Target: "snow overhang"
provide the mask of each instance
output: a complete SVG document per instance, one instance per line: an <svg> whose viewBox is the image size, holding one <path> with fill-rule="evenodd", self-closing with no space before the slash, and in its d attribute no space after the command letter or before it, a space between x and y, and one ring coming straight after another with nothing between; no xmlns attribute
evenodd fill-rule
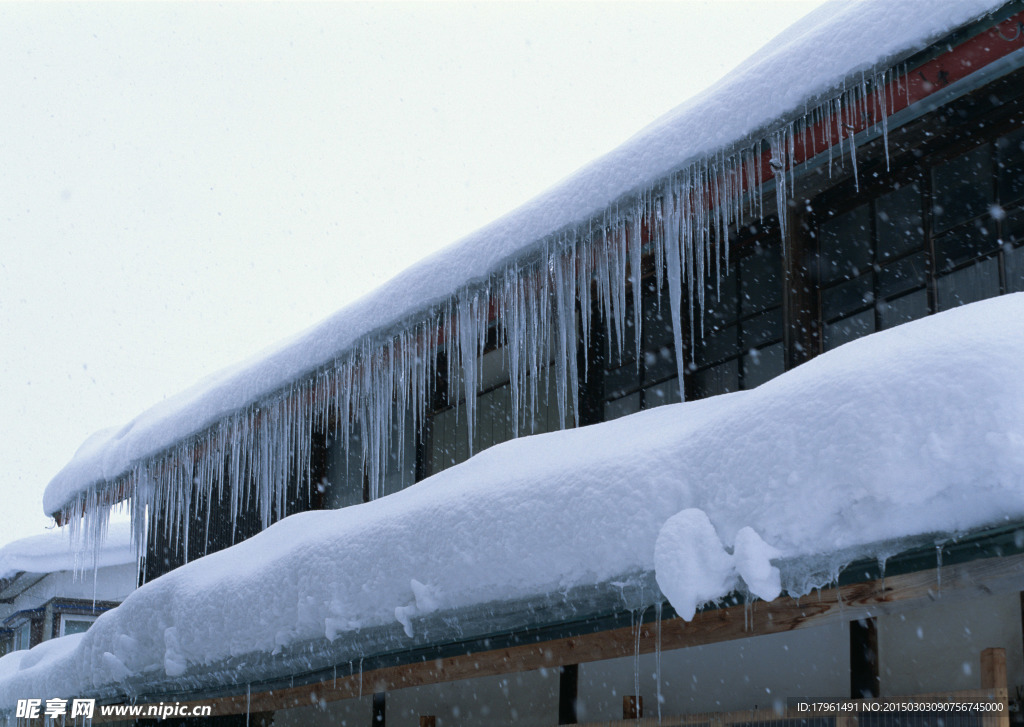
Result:
<svg viewBox="0 0 1024 727"><path fill-rule="evenodd" d="M694 644L738 637L725 628L716 636L702 632L703 624L679 625L679 616L658 590L654 572L636 573L617 580L514 601L499 601L412 618L412 636L398 623L341 634L334 639L320 638L290 644L275 651L246 653L205 664L191 665L185 673L172 677L153 672L129 676L88 693L103 703L147 703L219 699L300 689L306 684L312 692L355 676L365 679L367 694L375 689L377 675L390 669L427 664L530 647L540 652L563 649L567 639L581 645L644 624L646 641L660 628L689 630ZM798 580L822 565L820 587L831 589L889 582L879 597L843 603L841 617L846 620L897 612L915 603L914 597L901 592L901 576L925 573L937 582L931 598L941 597L946 601L1018 590L1024 585L1024 571L1008 566L1017 576L1002 574L963 578L983 560L1024 558L1024 525L1024 521L952 537L941 533L871 545L871 549L891 556L853 561L829 576L835 561L811 558L779 561L785 580ZM737 590L703 606L701 614L734 610L757 600L748 593ZM820 594L810 596L805 618L800 624L786 624L785 628L812 626L833 617ZM752 637L762 633L752 625L741 636ZM554 652L549 661L556 667L565 656ZM591 659L576 651L574 658ZM943 593L941 569L946 571Z"/></svg>
<svg viewBox="0 0 1024 727"><path fill-rule="evenodd" d="M399 328L437 315L436 306L506 270L513 259L520 264L532 255L539 256L551 240L584 239L593 220L609 220L609 210L629 209L645 196L660 195L671 176L693 166L726 160L735 151L791 125L817 103L827 103L878 73L884 84L887 72L924 48L939 47L955 35L982 30L1019 9L1020 4L983 0L893 4L877 1L845 5L831 4L810 14L748 60L738 71L650 125L623 145L519 209L403 273L374 292L270 352L222 372L147 411L121 429L90 440L48 486L44 498L45 512L58 516L63 507L71 512L124 500L128 490L95 495L97 489L110 488L141 462L168 454L175 444L194 437L253 403L273 399L293 383L313 377L318 370L370 342L378 347Z"/></svg>

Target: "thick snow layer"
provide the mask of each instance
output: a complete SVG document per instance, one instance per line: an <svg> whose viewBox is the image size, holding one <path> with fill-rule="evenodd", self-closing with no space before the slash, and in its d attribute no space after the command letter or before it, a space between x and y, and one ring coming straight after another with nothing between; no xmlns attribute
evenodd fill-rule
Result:
<svg viewBox="0 0 1024 727"><path fill-rule="evenodd" d="M365 627L400 624L414 630L414 616L437 611L457 619L459 610L498 600L528 599L655 570L663 591L683 615L739 586L768 599L778 593L779 584L808 588L815 585L801 569L801 558L828 561L831 572L852 558L890 556L902 538L960 532L1024 519L1024 334L1024 293L979 302L863 338L833 350L751 391L654 409L611 422L505 442L412 487L368 504L291 516L249 540L170 572L137 590L75 642L41 660L18 653L0 659L0 710L27 696L80 695L138 673L159 681L235 655L272 651L308 639L332 639Z"/></svg>
<svg viewBox="0 0 1024 727"><path fill-rule="evenodd" d="M111 524L106 537L95 553L95 559L92 551L85 553L68 539L67 533L60 529L14 541L0 548L0 579L10 577L19 572L25 572L41 574L62 571L73 571L87 568L112 566L136 562L136 553L131 542L130 524L126 522Z"/></svg>
<svg viewBox="0 0 1024 727"><path fill-rule="evenodd" d="M853 73L886 67L936 39L1003 4L998 0L919 0L897 3L881 0L832 4L819 8L771 42L728 77L643 130L620 147L513 212L420 263L313 328L260 357L221 372L150 409L119 430L110 430L91 437L47 487L43 508L50 514L95 483L123 475L132 464L154 455L337 357L371 333L390 330L469 284L487 278L508 261L538 247L546 237L587 221L619 200L649 188L666 174L750 139L838 88Z"/></svg>

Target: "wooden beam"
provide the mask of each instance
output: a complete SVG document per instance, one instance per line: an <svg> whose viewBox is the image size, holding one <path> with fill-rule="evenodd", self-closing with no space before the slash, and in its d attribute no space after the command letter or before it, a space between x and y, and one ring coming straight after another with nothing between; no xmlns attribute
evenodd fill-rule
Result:
<svg viewBox="0 0 1024 727"><path fill-rule="evenodd" d="M1024 555L1006 556L941 567L941 575L934 569L823 590L799 599L784 597L772 601L701 611L688 623L679 618L667 619L661 623L661 649L671 650L793 630L871 616L891 609L926 604L935 600L1021 590L1024 585ZM309 705L312 701L333 701L415 686L592 662L634 655L638 643L635 629L628 627L505 648L388 667L311 684L253 693L248 706L252 711L271 711ZM247 695L243 694L193 702L213 707L212 715L246 713ZM640 626L639 653L653 653L657 646L657 628L653 622Z"/></svg>

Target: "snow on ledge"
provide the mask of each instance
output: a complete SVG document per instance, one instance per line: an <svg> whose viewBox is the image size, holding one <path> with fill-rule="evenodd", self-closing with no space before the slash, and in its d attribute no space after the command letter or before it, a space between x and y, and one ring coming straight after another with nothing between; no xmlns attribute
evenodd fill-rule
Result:
<svg viewBox="0 0 1024 727"><path fill-rule="evenodd" d="M191 668L246 654L271 652L305 640L323 640L381 625L414 626L414 616L458 610L497 600L529 599L614 580L622 574L655 571L662 590L683 615L741 583L767 599L783 587L793 594L816 585L799 560L834 560L832 573L850 559L891 555L894 542L930 533L955 533L1024 519L1024 335L1024 294L1014 294L949 311L847 343L751 391L653 409L604 424L507 441L401 492L361 506L293 515L238 545L188 564L143 586L59 652L51 641L39 658L21 652L0 658L0 711L27 696L83 696L135 676L157 680L187 676Z"/></svg>
<svg viewBox="0 0 1024 727"><path fill-rule="evenodd" d="M954 30L1005 4L1004 0L917 0L895 3L886 0L834 2L818 8L768 44L722 81L660 118L619 147L516 210L400 274L375 291L271 351L213 375L193 387L152 407L120 429L103 431L90 438L49 484L44 495L43 510L50 515L94 484L122 476L132 465L155 455L334 359L368 335L390 330L470 284L487 278L506 262L533 249L546 237L584 222L617 201L650 187L670 172L740 143L803 108L817 97L835 91L852 74L893 63Z"/></svg>
<svg viewBox="0 0 1024 727"><path fill-rule="evenodd" d="M63 571L78 571L95 566L103 567L135 563L137 554L131 542L130 523L124 522L110 524L106 537L94 554L81 551L72 543L63 528L13 541L0 548L0 579L8 578L20 572L42 574Z"/></svg>

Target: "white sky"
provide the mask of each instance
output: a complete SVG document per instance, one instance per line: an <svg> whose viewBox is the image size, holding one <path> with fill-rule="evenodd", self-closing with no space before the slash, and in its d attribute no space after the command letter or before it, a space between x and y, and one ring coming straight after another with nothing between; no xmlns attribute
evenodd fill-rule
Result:
<svg viewBox="0 0 1024 727"><path fill-rule="evenodd" d="M689 2L674 3L343 4L0 3L0 544L47 527L40 503L44 487L90 433L125 421L203 377L320 320L438 247L449 244L531 198L712 82L812 8L818 1Z"/></svg>

